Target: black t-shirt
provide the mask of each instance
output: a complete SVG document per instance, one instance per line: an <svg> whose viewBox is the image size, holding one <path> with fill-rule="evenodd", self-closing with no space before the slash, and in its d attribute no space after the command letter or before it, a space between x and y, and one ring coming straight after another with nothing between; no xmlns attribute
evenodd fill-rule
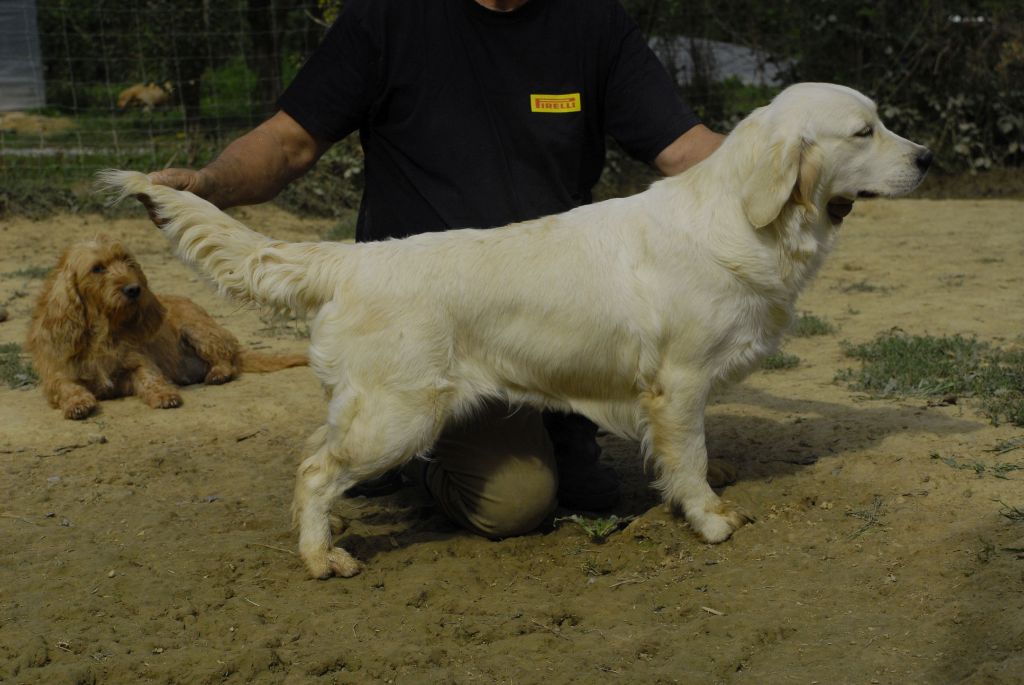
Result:
<svg viewBox="0 0 1024 685"><path fill-rule="evenodd" d="M679 99L674 84L617 0L531 0L513 12L490 11L472 0L346 0L341 15L280 99L279 106L313 135L335 142L358 129L365 157L365 186L357 229L357 240L374 240L452 228L497 226L564 211L587 202L604 164L606 133L618 141L630 155L648 162L699 120Z"/></svg>

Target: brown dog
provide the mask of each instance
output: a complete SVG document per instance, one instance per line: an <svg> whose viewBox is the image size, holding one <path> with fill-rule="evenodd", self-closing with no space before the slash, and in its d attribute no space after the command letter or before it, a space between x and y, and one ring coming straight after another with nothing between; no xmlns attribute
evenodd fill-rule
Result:
<svg viewBox="0 0 1024 685"><path fill-rule="evenodd" d="M62 410L66 419L83 419L91 413L99 400L135 394L153 408L174 408L183 403L176 386L196 383L219 384L231 380L239 371L268 372L309 363L305 354L265 355L242 349L236 338L199 306L183 296L157 296L148 288L147 279L137 261L120 242L103 236L69 247L47 280L35 308L27 343L49 404Z"/></svg>
<svg viewBox="0 0 1024 685"><path fill-rule="evenodd" d="M151 82L150 84L137 83L121 91L118 98L118 108L123 110L131 106L138 106L147 112L151 112L154 108L167 105L170 101L171 84L168 82L161 86Z"/></svg>

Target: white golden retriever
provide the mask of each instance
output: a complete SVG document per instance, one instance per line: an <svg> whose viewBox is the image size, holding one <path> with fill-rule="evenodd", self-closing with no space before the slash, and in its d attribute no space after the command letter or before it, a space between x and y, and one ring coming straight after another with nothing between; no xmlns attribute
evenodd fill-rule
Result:
<svg viewBox="0 0 1024 685"><path fill-rule="evenodd" d="M240 299L313 311L310 363L330 395L326 422L310 439L310 453L298 469L293 511L300 532L299 551L312 577L354 576L361 566L346 550L332 545L329 511L335 499L355 483L388 470L429 449L448 420L472 413L487 397L578 412L618 435L641 440L657 471L656 486L706 542L722 542L749 519L721 500L708 485L703 413L710 394L721 384L744 377L775 349L792 316L795 300L833 245L838 221L827 216L830 199L905 195L919 184L932 158L929 150L887 131L868 97L846 87L799 83L742 121L714 154L684 174L659 181L642 193L499 229L452 231L368 244L285 243L254 232L192 194L154 185L140 172L108 171L100 179L124 195L147 195L179 257L213 279L222 291Z"/></svg>

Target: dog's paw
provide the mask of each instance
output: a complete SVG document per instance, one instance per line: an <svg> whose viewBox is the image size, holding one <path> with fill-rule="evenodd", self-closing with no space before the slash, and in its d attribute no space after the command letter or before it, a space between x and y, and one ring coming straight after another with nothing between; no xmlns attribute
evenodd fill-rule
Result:
<svg viewBox="0 0 1024 685"><path fill-rule="evenodd" d="M183 401L181 395L176 392L162 392L153 395L146 399L151 407L164 409L181 407Z"/></svg>
<svg viewBox="0 0 1024 685"><path fill-rule="evenodd" d="M96 406L95 400L91 400L72 403L63 407L63 414L66 419L75 420L83 420L89 416Z"/></svg>
<svg viewBox="0 0 1024 685"><path fill-rule="evenodd" d="M213 366L205 376L204 383L208 385L217 385L226 383L233 379L233 370L228 366Z"/></svg>
<svg viewBox="0 0 1024 685"><path fill-rule="evenodd" d="M350 577L357 575L362 569L362 565L347 552L343 548L333 547L323 552L304 559L312 579L326 579L333 576Z"/></svg>
<svg viewBox="0 0 1024 685"><path fill-rule="evenodd" d="M741 510L721 501L714 511L706 511L689 522L698 534L708 543L715 544L722 542L728 539L734 531L746 524L754 521L754 518Z"/></svg>

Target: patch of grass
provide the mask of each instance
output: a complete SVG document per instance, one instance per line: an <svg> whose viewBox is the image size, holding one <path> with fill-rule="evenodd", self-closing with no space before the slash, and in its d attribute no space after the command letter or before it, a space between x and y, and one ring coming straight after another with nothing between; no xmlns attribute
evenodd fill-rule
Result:
<svg viewBox="0 0 1024 685"><path fill-rule="evenodd" d="M586 532L593 542L602 542L609 536L627 525L635 516L618 517L614 514L606 518L587 519L577 514L570 515L572 516L555 518L554 522L556 526L564 521L569 521L577 524Z"/></svg>
<svg viewBox="0 0 1024 685"><path fill-rule="evenodd" d="M1024 448L1024 436L1019 436L996 444L992 449L987 451L995 452L1000 454Z"/></svg>
<svg viewBox="0 0 1024 685"><path fill-rule="evenodd" d="M766 370L782 370L791 369L797 367L800 362L800 358L795 355L785 353L780 351L765 358L762 364L762 368Z"/></svg>
<svg viewBox="0 0 1024 685"><path fill-rule="evenodd" d="M881 519L885 505L882 497L878 495L873 495L872 508L864 510L846 512L846 516L860 519L866 522L848 537L851 539L858 537L872 527L885 527Z"/></svg>
<svg viewBox="0 0 1024 685"><path fill-rule="evenodd" d="M934 460L938 460L955 469L973 471L979 478L987 473L995 478L1008 479L1007 474L1017 471L1024 471L1024 463L1002 462L990 465L983 464L979 461L967 462L960 462L954 456L944 457L937 453L933 453L929 456Z"/></svg>
<svg viewBox="0 0 1024 685"><path fill-rule="evenodd" d="M958 335L943 337L909 335L902 331L894 330L880 336L873 341L859 345L843 344L845 355L862 361L860 370L848 369L837 374L837 380L846 381L852 388L885 398L912 396L924 397L963 396L975 398L980 402L983 413L996 425L1004 422L1024 426L1024 350L1004 351L977 340Z"/></svg>
<svg viewBox="0 0 1024 685"><path fill-rule="evenodd" d="M47 267L32 266L1 274L0 276L8 278L17 278L44 279L49 275L51 268Z"/></svg>
<svg viewBox="0 0 1024 685"><path fill-rule="evenodd" d="M6 383L8 387L13 389L33 385L38 382L38 377L31 364L23 360L21 346L16 343L8 343L0 345L0 381Z"/></svg>
<svg viewBox="0 0 1024 685"><path fill-rule="evenodd" d="M986 469L985 465L978 462L969 463L959 462L953 457L943 457L937 453L931 453L930 458L934 460L939 460L951 467L960 470L972 470L980 477Z"/></svg>
<svg viewBox="0 0 1024 685"><path fill-rule="evenodd" d="M597 577L606 575L610 573L610 569L598 564L597 560L589 559L581 563L581 569L587 577Z"/></svg>
<svg viewBox="0 0 1024 685"><path fill-rule="evenodd" d="M946 274L939 277L940 283L947 287L962 287L967 275L960 273L956 273L954 274Z"/></svg>
<svg viewBox="0 0 1024 685"><path fill-rule="evenodd" d="M888 286L876 285L869 282L865 279L856 282L848 283L843 282L837 287L843 294L858 293L874 293L887 294L893 290Z"/></svg>
<svg viewBox="0 0 1024 685"><path fill-rule="evenodd" d="M806 312L795 318L789 332L793 337L809 337L825 335L829 335L836 332L836 327L827 321L810 313Z"/></svg>
<svg viewBox="0 0 1024 685"><path fill-rule="evenodd" d="M1010 505L998 500L996 500L1001 506L1000 514L1012 521L1020 522L1024 522L1024 508L1017 507Z"/></svg>

